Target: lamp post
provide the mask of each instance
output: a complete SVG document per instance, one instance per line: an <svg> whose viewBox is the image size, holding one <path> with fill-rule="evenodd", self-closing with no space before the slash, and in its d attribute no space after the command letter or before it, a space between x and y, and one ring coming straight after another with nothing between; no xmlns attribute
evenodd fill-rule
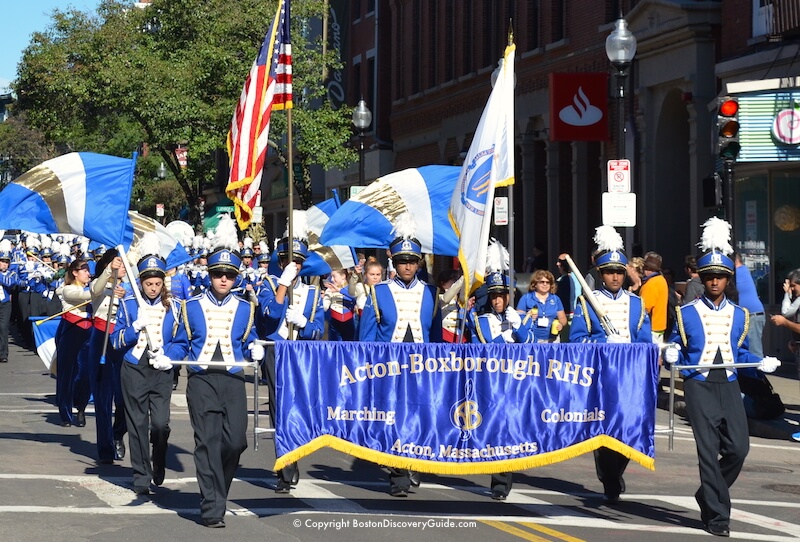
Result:
<svg viewBox="0 0 800 542"><path fill-rule="evenodd" d="M616 71L618 91L618 113L617 154L619 159L625 159L625 86L628 70L635 55L637 43L635 36L628 30L627 23L621 13L615 24L615 28L606 40L606 52L610 62ZM629 251L632 247L633 237L633 228L626 228L625 244Z"/></svg>
<svg viewBox="0 0 800 542"><path fill-rule="evenodd" d="M372 113L366 105L365 101L361 98L353 112L352 119L352 123L358 132L359 142L359 185L364 185L365 178L364 165L364 132L371 125L372 119Z"/></svg>
<svg viewBox="0 0 800 542"><path fill-rule="evenodd" d="M164 180L166 178L167 170L166 172L166 167L163 161L162 161L158 167L157 170L157 175L160 180Z"/></svg>
<svg viewBox="0 0 800 542"><path fill-rule="evenodd" d="M618 90L618 110L619 120L617 145L619 158L624 158L625 106L624 100L625 96L625 82L628 75L628 70L635 55L637 42L635 37L628 29L626 20L620 15L615 24L615 28L606 40L606 53L612 65L616 71Z"/></svg>

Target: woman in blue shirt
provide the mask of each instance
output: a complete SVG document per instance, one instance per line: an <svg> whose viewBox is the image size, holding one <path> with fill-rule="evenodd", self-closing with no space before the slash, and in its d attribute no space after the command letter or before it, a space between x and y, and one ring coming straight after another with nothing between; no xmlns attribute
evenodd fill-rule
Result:
<svg viewBox="0 0 800 542"><path fill-rule="evenodd" d="M567 321L563 305L559 297L555 295L557 289L553 274L546 270L537 270L531 276L528 293L521 297L517 306L517 310L528 315L533 323L535 342L555 342L561 329L566 325Z"/></svg>

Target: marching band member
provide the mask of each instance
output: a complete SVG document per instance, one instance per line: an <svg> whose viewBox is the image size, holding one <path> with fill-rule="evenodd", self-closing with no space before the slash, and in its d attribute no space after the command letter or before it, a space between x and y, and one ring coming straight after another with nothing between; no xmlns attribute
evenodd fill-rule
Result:
<svg viewBox="0 0 800 542"><path fill-rule="evenodd" d="M91 282L90 289L92 295L93 317L93 326L89 339L88 362L90 383L94 399L98 457L99 463L108 464L124 458L126 451L123 438L127 430L125 421L124 406L121 394L120 373L122 362L122 355L113 349L108 338L113 331L120 300L126 295L126 290L119 282L125 275L125 268L116 248L106 251L102 246L94 253L103 252L96 264L96 278Z"/></svg>
<svg viewBox="0 0 800 542"><path fill-rule="evenodd" d="M3 239L0 243L0 363L8 363L8 345L12 307L12 293L18 285L20 280L16 272L9 269L11 260L11 244L9 240Z"/></svg>
<svg viewBox="0 0 800 542"><path fill-rule="evenodd" d="M356 336L355 314L356 306L356 299L349 295L348 289L349 275L348 271L344 269L331 270L329 279L325 283L326 289L323 294L323 307L328 319L328 340L335 341L354 341Z"/></svg>
<svg viewBox="0 0 800 542"><path fill-rule="evenodd" d="M570 342L615 343L652 343L650 321L641 298L622 289L627 270L627 259L624 255L622 237L610 226L601 226L596 229L595 241L600 252L595 261L602 283L599 288L590 293L606 314L617 333L606 334L593 305L587 303L586 293L579 297L570 329ZM623 475L630 459L604 446L594 451L595 462L598 479L603 483L605 500L609 504L618 503L620 494L626 490Z"/></svg>
<svg viewBox="0 0 800 542"><path fill-rule="evenodd" d="M459 305L458 300L459 293L463 287L463 276L461 270L445 270L439 273L437 277L437 285L439 289L439 298L442 316L442 337L444 342L452 343L461 342L466 342L466 336L458 336L462 333L461 326L465 312Z"/></svg>
<svg viewBox="0 0 800 542"><path fill-rule="evenodd" d="M171 364L171 359L188 359L197 363L189 366L186 394L195 440L194 458L201 497L200 513L203 525L213 528L225 527L224 519L228 493L242 453L247 447L247 413L244 368L230 365L223 367L204 365L204 362L241 362L248 358L258 362L264 358L264 347L254 342L257 337L254 326L255 306L231 293L242 262L237 251L236 227L229 216L224 215L215 232L216 247L207 259L211 286L207 291L184 302L184 310L174 339L164 347L165 354L156 353L154 361L164 367Z"/></svg>
<svg viewBox="0 0 800 542"><path fill-rule="evenodd" d="M88 342L92 328L92 307L90 303L92 295L89 286L91 277L87 261L77 258L68 267L65 275L64 284L57 292L62 301L64 311L55 336L56 346L58 355L56 381L56 402L58 406L62 426L75 425L79 427L86 426L85 409L90 397L90 388L87 350L83 348ZM77 414L73 417L73 406L77 409Z"/></svg>
<svg viewBox="0 0 800 542"><path fill-rule="evenodd" d="M259 295L258 303L267 339L276 341L287 340L320 340L324 332L324 311L319 289L315 286L305 284L297 278L308 255L305 212L296 210L292 214L293 226L293 238L290 243L288 235L279 241L276 247L282 272L280 277L269 276ZM269 349L265 361L266 376L270 399L269 404L270 419L274 428L277 403L274 349ZM299 471L296 462L276 472L278 479L275 492L281 494L289 493L291 487L299 482Z"/></svg>
<svg viewBox="0 0 800 542"><path fill-rule="evenodd" d="M714 364L731 363L761 363L760 370L773 373L781 364L775 357L761 358L749 353L747 336L749 321L749 312L731 302L725 294L730 278L734 275L734 262L728 255L733 252L730 242L730 224L713 216L706 222L699 247L705 252L697 261L697 271L705 289L702 297L677 308L677 318L670 340L678 347L666 347L663 361L679 365L708 365L708 369L682 370L686 408L696 443L700 477L700 487L695 494L705 530L715 536L728 537L731 510L730 489L740 473L749 449L748 423L735 368L713 369ZM751 369L739 369L744 372L756 372Z"/></svg>
<svg viewBox="0 0 800 542"><path fill-rule="evenodd" d="M172 387L171 364L150 363L153 356L149 352L163 353L163 345L173 340L181 309L180 300L173 299L165 285L166 263L158 254L159 242L156 234L146 233L138 245L138 252L146 255L138 261L139 282L144 304L140 307L135 296L131 294L127 295L120 306L115 329L111 339L115 349L124 353L120 376L122 395L124 400L131 465L133 472L133 491L139 495L150 495L150 483L160 486L164 480L168 437L170 433L170 402ZM152 444L152 464L150 450Z"/></svg>
<svg viewBox="0 0 800 542"><path fill-rule="evenodd" d="M416 228L411 214L406 212L397 217L394 229L397 236L392 242L389 249L396 275L393 279L370 287L367 301L362 312L359 327L359 341L402 342L442 342L442 321L436 287L427 285L416 279L422 257L421 243L414 236ZM390 468L390 495L396 497L407 497L411 485L419 486L418 474L406 469Z"/></svg>

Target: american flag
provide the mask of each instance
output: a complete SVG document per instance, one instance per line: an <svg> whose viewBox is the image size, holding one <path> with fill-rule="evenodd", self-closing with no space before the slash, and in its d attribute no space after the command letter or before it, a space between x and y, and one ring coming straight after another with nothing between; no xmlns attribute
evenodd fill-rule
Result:
<svg viewBox="0 0 800 542"><path fill-rule="evenodd" d="M262 175L269 133L270 114L273 110L292 109L292 63L290 33L290 0L280 0L273 24L265 37L255 61L246 80L237 106L233 116L227 144L230 167L230 176L226 190L228 197L235 203L235 213L240 229L245 230L251 222Z"/></svg>

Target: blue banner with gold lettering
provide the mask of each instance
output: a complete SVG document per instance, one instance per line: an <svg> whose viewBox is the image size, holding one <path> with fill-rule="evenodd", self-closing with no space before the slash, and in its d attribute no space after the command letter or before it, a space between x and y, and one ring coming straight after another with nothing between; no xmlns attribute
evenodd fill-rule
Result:
<svg viewBox="0 0 800 542"><path fill-rule="evenodd" d="M276 470L326 445L362 459L388 466L442 474L472 474L516 471L562 461L604 446L617 451L649 469L654 469L654 438L658 369L658 347L651 344L435 344L286 341L276 343L277 385Z"/></svg>

